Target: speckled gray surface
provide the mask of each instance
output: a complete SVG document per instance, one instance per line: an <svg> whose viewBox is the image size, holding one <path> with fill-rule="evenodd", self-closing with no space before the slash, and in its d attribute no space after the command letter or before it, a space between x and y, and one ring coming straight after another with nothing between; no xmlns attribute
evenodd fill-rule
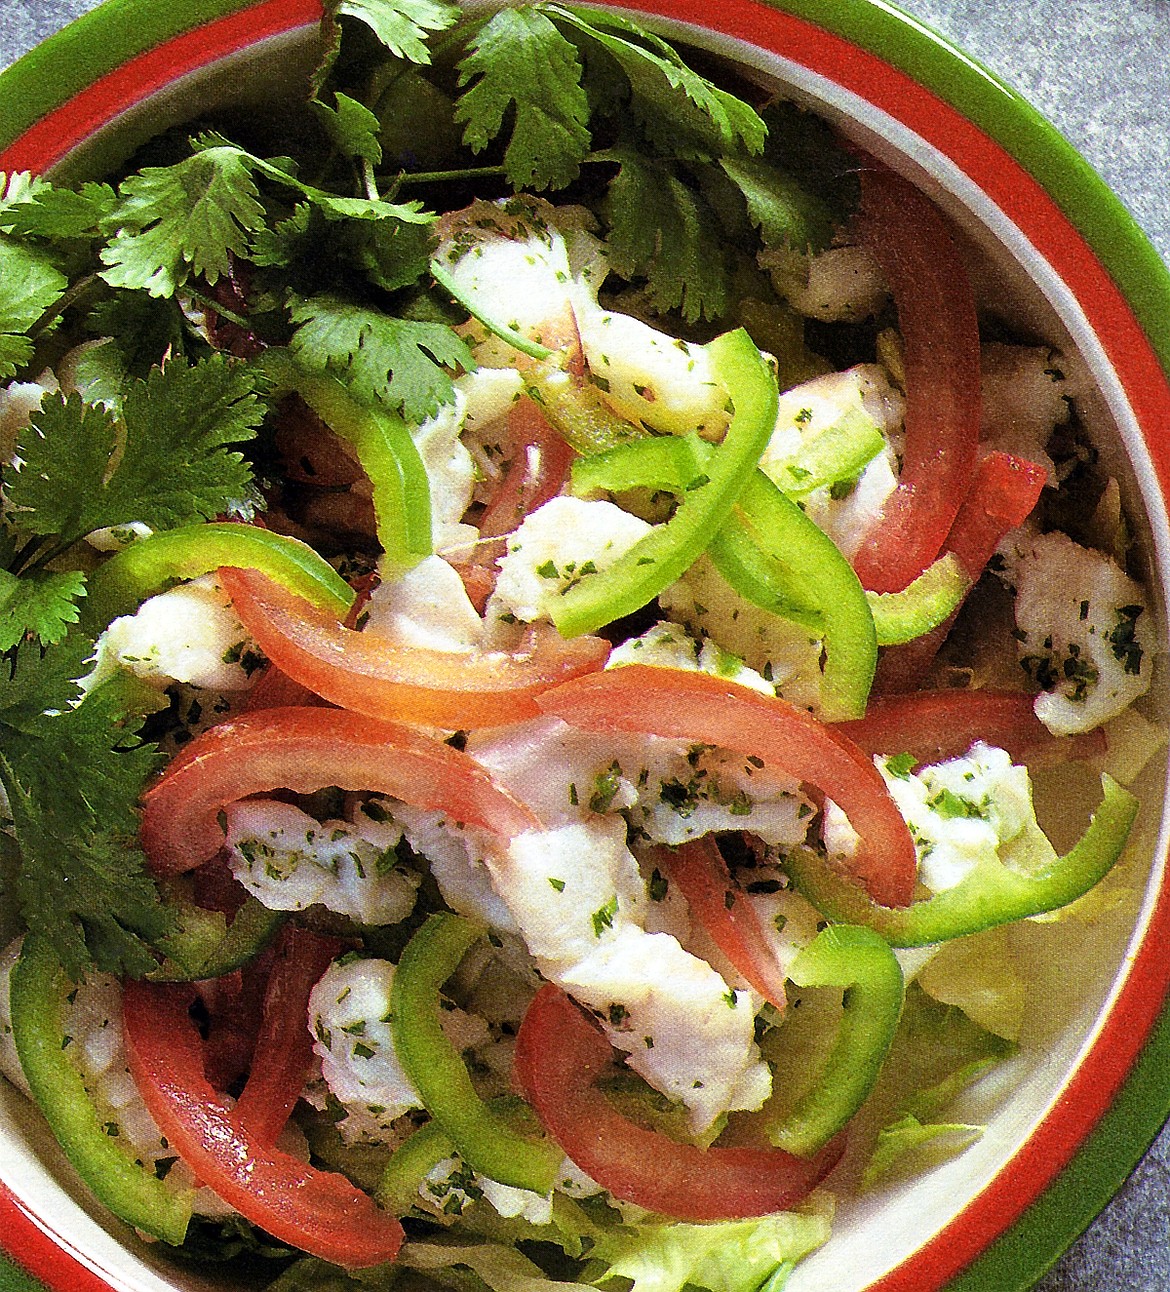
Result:
<svg viewBox="0 0 1170 1292"><path fill-rule="evenodd" d="M901 8L955 42L1025 96L1058 127L1115 189L1163 256L1170 258L1170 0L1033 0L1024 6L996 0L902 0ZM1036 1286L1035 1292L1170 1292L1170 1133L1167 1129L1102 1216ZM0 0L0 67L95 4L96 0ZM981 1292L1004 1292L990 1285Z"/></svg>

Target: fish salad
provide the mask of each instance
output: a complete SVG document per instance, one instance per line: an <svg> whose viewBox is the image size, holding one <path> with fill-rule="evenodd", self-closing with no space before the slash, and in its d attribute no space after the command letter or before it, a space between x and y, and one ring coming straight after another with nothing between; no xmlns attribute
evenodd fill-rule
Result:
<svg viewBox="0 0 1170 1292"><path fill-rule="evenodd" d="M5 953L0 990L2 1071L35 1102L78 1176L114 1217L183 1260L229 1260L275 1288L382 1287L404 1276L498 1292L581 1282L774 1291L830 1235L835 1202L927 1170L979 1138L962 1097L1016 1055L1029 994L1019 948L1108 904L1139 804L1129 786L1165 738L1141 708L1161 644L1119 492L1078 420L1078 361L1011 327L972 288L972 249L923 193L794 104L615 15L544 3L465 13L453 4L328 0L307 101L281 112L214 119L151 141L118 177L67 187L24 173L0 178L0 619ZM1077 778L1069 840L1041 823L1070 768Z"/></svg>

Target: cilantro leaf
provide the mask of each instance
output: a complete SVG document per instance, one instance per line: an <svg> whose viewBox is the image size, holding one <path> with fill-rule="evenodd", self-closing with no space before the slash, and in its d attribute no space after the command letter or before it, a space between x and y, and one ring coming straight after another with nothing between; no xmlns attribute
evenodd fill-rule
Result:
<svg viewBox="0 0 1170 1292"><path fill-rule="evenodd" d="M192 367L175 360L126 386L120 421L106 408L85 404L79 395L48 397L16 441L20 468L9 472L6 484L14 524L27 533L57 536L62 547L99 528L139 521L159 530L215 516L247 496L251 474L240 453L227 448L251 437L263 416L250 371L216 354Z"/></svg>
<svg viewBox="0 0 1170 1292"><path fill-rule="evenodd" d="M115 189L104 183L86 183L76 190L53 186L43 180L17 188L11 183L21 177L13 176L5 199L0 202L0 229L22 237L61 240L91 237L112 210L116 201Z"/></svg>
<svg viewBox="0 0 1170 1292"><path fill-rule="evenodd" d="M428 32L440 32L452 26L460 16L459 6L439 0L326 0L326 13L334 19L343 15L358 19L372 30L380 42L396 56L418 64L429 64L431 60L425 41Z"/></svg>
<svg viewBox="0 0 1170 1292"><path fill-rule="evenodd" d="M378 165L382 159L382 150L379 137L381 127L378 117L363 104L338 91L335 96L336 109L329 108L325 103L316 102L313 106L331 140L346 156Z"/></svg>
<svg viewBox="0 0 1170 1292"><path fill-rule="evenodd" d="M726 157L720 159L720 166L744 196L751 221L758 228L764 245L770 248L789 248L800 251L824 249L831 242L836 225L835 213L818 194L790 174L762 160Z"/></svg>
<svg viewBox="0 0 1170 1292"><path fill-rule="evenodd" d="M47 253L0 234L0 378L10 378L34 356L34 342L26 334L49 308L59 300L68 287L68 280L55 266Z"/></svg>
<svg viewBox="0 0 1170 1292"><path fill-rule="evenodd" d="M628 109L636 117L649 140L662 151L675 156L702 159L744 150L753 155L763 150L767 129L762 119L751 106L690 68L671 45L621 16L591 11L587 19L582 13L550 4L545 10L564 26L574 28L586 41L600 47L620 68L630 87Z"/></svg>
<svg viewBox="0 0 1170 1292"><path fill-rule="evenodd" d="M450 368L473 369L475 363L465 343L445 324L391 317L372 307L354 304L328 294L294 300L290 315L298 326L289 346L307 367L330 370L352 388L356 397L367 403L381 403L402 411L407 421L417 425L455 397Z"/></svg>
<svg viewBox="0 0 1170 1292"><path fill-rule="evenodd" d="M8 797L21 864L15 889L27 927L50 940L68 972L76 978L93 962L102 970L142 974L156 963L149 946L170 929L171 920L137 846L137 802L146 780L158 764L157 752L133 732L141 715L132 701L133 686L116 679L90 693L80 705L74 703L78 667L92 651L92 642L78 635L45 653L20 650L7 685L0 685L0 778Z"/></svg>
<svg viewBox="0 0 1170 1292"><path fill-rule="evenodd" d="M561 188L576 179L591 142L588 101L581 83L582 67L575 48L540 9L502 9L469 40L470 51L460 63L459 84L467 87L457 102L456 121L465 123L464 142L475 152L480 152L500 133L510 109L514 107L511 135L504 154L505 171L514 188Z"/></svg>
<svg viewBox="0 0 1170 1292"><path fill-rule="evenodd" d="M608 246L612 269L627 279L645 278L651 303L661 312L679 309L687 321L721 317L727 309L730 289L730 268L719 225L705 200L670 163L645 157L629 149L612 150L607 156L621 163L606 196L605 208L610 227Z"/></svg>
<svg viewBox="0 0 1170 1292"><path fill-rule="evenodd" d="M200 149L187 159L168 167L150 167L124 180L118 191L119 201L104 223L114 234L100 256L107 267L102 276L111 286L143 289L155 296L170 296L193 273L213 284L230 270L231 256L246 256L249 235L264 225L265 214L252 173L254 160L238 147L222 144Z"/></svg>
<svg viewBox="0 0 1170 1292"><path fill-rule="evenodd" d="M45 645L56 644L64 638L68 629L80 619L77 599L85 593L85 575L79 571L48 572L34 571L22 577L0 569L0 652L6 652L29 637L35 638Z"/></svg>

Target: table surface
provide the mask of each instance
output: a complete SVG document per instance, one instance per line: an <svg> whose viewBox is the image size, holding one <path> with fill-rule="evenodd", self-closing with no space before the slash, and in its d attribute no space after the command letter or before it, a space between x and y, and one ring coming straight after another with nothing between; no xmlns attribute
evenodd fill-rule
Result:
<svg viewBox="0 0 1170 1292"><path fill-rule="evenodd" d="M901 0L901 8L952 40L1030 100L1073 143L1121 197L1164 259L1170 261L1170 6L1167 0L1033 0L1025 6L996 0ZM1112 1203L1035 1288L1035 1292L1168 1292L1170 1278L1170 1129L1165 1131ZM0 67L95 4L98 0L0 0Z"/></svg>

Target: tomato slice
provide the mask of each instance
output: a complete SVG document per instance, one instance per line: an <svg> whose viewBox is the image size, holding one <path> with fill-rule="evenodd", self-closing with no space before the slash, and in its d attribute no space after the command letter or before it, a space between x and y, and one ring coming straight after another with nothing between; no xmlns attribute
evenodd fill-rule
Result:
<svg viewBox="0 0 1170 1292"><path fill-rule="evenodd" d="M602 667L608 655L609 644L593 636L566 641L550 626L533 628L527 648L517 653L498 651L443 651L402 645L371 632L356 631L255 571L223 568L218 575L244 625L267 657L286 675L329 702L368 716L420 723L453 730L509 724L537 715L536 694L564 680Z"/></svg>
<svg viewBox="0 0 1170 1292"><path fill-rule="evenodd" d="M533 997L516 1040L515 1069L522 1090L550 1135L577 1165L615 1197L680 1220L700 1222L753 1217L791 1208L809 1194L839 1160L844 1142L839 1139L808 1160L771 1147L699 1147L671 1140L662 1134L639 1126L614 1110L594 1084L611 1063L612 1050L598 1027L556 986L548 983Z"/></svg>
<svg viewBox="0 0 1170 1292"><path fill-rule="evenodd" d="M778 1009L783 1010L786 1002L785 978L768 937L747 897L736 885L713 837L705 835L672 848L658 847L649 852L649 858L678 886L693 914L729 962L751 987Z"/></svg>
<svg viewBox="0 0 1170 1292"><path fill-rule="evenodd" d="M508 468L479 520L478 527L483 538L498 537L512 532L528 514L556 495L563 485L575 454L569 445L552 427L536 402L528 397L521 397L509 410L507 421L512 456Z"/></svg>
<svg viewBox="0 0 1170 1292"><path fill-rule="evenodd" d="M835 729L870 754L912 754L920 763L929 764L964 755L976 740L1005 749L1015 761L1035 766L1100 756L1106 749L1106 735L1099 729L1071 737L1055 737L1034 714L1032 694L1017 691L948 689L871 698L865 717L837 724Z"/></svg>
<svg viewBox="0 0 1170 1292"><path fill-rule="evenodd" d="M1046 473L1041 465L1002 451L992 451L980 461L969 491L960 508L943 548L957 557L973 588L1005 534L1021 524L1031 514L1045 485ZM882 654L877 671L877 688L886 691L910 691L920 686L958 613L957 609L948 620L929 633L899 647L890 648Z"/></svg>
<svg viewBox="0 0 1170 1292"><path fill-rule="evenodd" d="M575 727L596 732L634 732L716 746L760 759L768 768L810 784L840 806L862 841L850 867L873 899L886 906L905 906L911 901L917 872L916 852L907 828L871 758L837 728L824 725L803 709L710 674L642 665L628 665L572 680L538 698L540 708Z"/></svg>
<svg viewBox="0 0 1170 1292"><path fill-rule="evenodd" d="M974 473L981 420L981 382L979 336L974 301L963 262L943 215L914 185L874 163L861 170L862 204L859 235L878 261L894 300L903 342L906 397L904 462L897 487L856 555L853 565L865 588L878 592L901 591L939 555Z"/></svg>
<svg viewBox="0 0 1170 1292"><path fill-rule="evenodd" d="M123 995L123 1023L130 1069L142 1097L165 1137L201 1181L248 1220L279 1240L337 1265L360 1269L393 1260L404 1238L399 1221L340 1174L323 1171L269 1146L243 1127L218 1097L204 1075L202 1043L189 1012L194 992L187 987L127 980Z"/></svg>
<svg viewBox="0 0 1170 1292"><path fill-rule="evenodd" d="M283 930L268 977L261 1022L247 1080L233 1113L236 1121L245 1133L263 1145L274 1145L298 1100L311 1071L313 1058L312 1038L306 1023L310 992L345 944L338 938L324 936L291 924Z"/></svg>
<svg viewBox="0 0 1170 1292"><path fill-rule="evenodd" d="M144 796L140 840L152 867L158 874L177 874L199 865L218 854L226 837L219 816L225 806L247 796L283 789L309 794L324 787L372 791L447 813L451 819L507 837L542 826L530 810L497 784L488 772L468 754L415 729L323 707L257 709L206 730L182 750Z"/></svg>

